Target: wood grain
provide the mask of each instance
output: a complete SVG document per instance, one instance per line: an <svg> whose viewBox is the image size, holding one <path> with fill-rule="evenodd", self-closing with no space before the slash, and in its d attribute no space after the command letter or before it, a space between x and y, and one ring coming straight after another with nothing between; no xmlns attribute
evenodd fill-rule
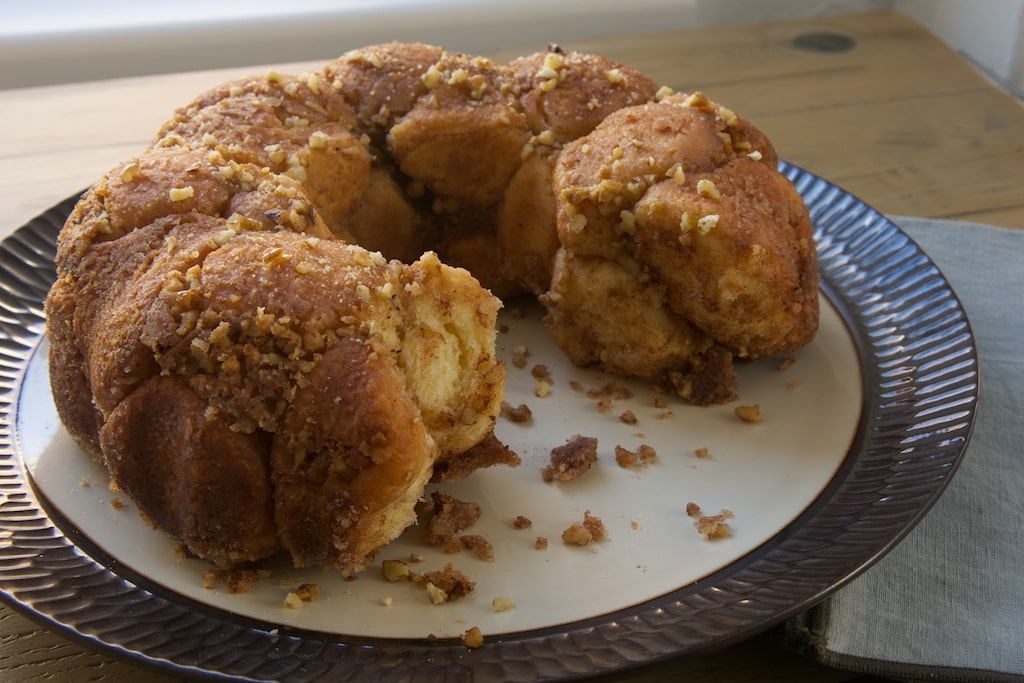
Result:
<svg viewBox="0 0 1024 683"><path fill-rule="evenodd" d="M901 15L884 13L704 29L645 36L621 36L563 46L604 54L636 68L660 82L683 91L701 90L754 121L769 135L784 158L828 179L886 213L962 219L1024 229L1024 109L1019 102L990 84L967 63L916 24ZM0 91L0 130L6 131L0 150L0 238L57 202L81 190L100 175L142 148L173 109L203 90L234 76L266 70L260 67L176 74L169 76ZM7 681L162 683L173 679L96 653L0 604L0 679ZM604 679L608 681L811 681L828 683L854 679L854 674L822 667L790 651L778 627L720 652L670 661ZM849 50L832 52L799 48L799 38L824 47L853 43ZM502 59L545 47L526 45L493 57ZM283 65L284 70L299 71L320 66L320 62Z"/></svg>

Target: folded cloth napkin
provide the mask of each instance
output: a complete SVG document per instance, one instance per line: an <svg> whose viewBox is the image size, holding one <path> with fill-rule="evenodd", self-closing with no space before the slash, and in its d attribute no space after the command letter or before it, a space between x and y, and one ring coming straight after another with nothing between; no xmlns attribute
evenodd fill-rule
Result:
<svg viewBox="0 0 1024 683"><path fill-rule="evenodd" d="M969 223L911 218L892 218L939 267L962 302L974 333L980 365L980 396L974 431L960 468L939 500L907 537L877 563L818 606L786 624L794 642L826 665L873 675L904 680L965 681L1024 681L1024 326L1024 230L1010 230Z"/></svg>

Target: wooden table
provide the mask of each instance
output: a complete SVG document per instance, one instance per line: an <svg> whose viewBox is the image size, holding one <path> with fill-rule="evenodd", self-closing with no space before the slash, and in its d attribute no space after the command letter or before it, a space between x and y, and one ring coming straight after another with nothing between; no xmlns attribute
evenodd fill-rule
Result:
<svg viewBox="0 0 1024 683"><path fill-rule="evenodd" d="M563 47L600 53L639 69L661 83L686 91L700 90L749 118L770 136L782 157L828 179L888 214L962 219L1024 229L1024 108L918 25L899 14L880 13L591 40ZM261 67L0 91L0 129L5 133L0 152L1 238L49 207L80 190L145 145L172 109L203 89L235 75L265 70ZM153 683L172 679L86 650L0 604L0 678L6 681L102 681L106 683ZM787 649L777 628L721 652L663 663L639 674L612 676L613 681L646 680L847 681L858 675L824 668ZM491 56L502 59L545 47L526 45ZM280 65L281 70L299 71L319 64Z"/></svg>

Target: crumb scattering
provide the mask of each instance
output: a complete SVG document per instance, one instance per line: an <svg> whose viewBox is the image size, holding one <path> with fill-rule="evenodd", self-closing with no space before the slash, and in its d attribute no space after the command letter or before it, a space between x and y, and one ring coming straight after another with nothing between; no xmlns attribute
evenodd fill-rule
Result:
<svg viewBox="0 0 1024 683"><path fill-rule="evenodd" d="M425 538L426 542L432 545L445 545L450 543L455 535L473 526L481 516L481 509L478 503L461 501L443 491L438 490L431 493L433 505L432 516L426 525Z"/></svg>
<svg viewBox="0 0 1024 683"><path fill-rule="evenodd" d="M493 546L484 536L475 534L464 535L459 538L464 547L472 551L477 558L484 561L491 562L495 561Z"/></svg>
<svg viewBox="0 0 1024 683"><path fill-rule="evenodd" d="M525 404L520 404L517 406L513 406L507 402L503 402L500 411L501 416L513 423L525 423L532 420L532 410Z"/></svg>
<svg viewBox="0 0 1024 683"><path fill-rule="evenodd" d="M550 455L550 464L541 469L544 482L573 480L586 473L597 460L597 439L593 437L587 437L577 434L564 444L551 450Z"/></svg>
<svg viewBox="0 0 1024 683"><path fill-rule="evenodd" d="M602 520L598 517L592 515L589 511L585 511L582 523L576 521L562 532L562 540L566 545L587 546L594 542L599 542L607 539L607 532Z"/></svg>
<svg viewBox="0 0 1024 683"><path fill-rule="evenodd" d="M647 444L641 444L635 452L620 445L616 445L615 450L616 461L619 466L625 468L637 466L644 467L656 461L657 457L656 450L651 446Z"/></svg>
<svg viewBox="0 0 1024 683"><path fill-rule="evenodd" d="M320 595L320 588L318 584L303 583L294 590L287 593L283 601L284 606L290 609L300 609L308 602L313 602L319 599Z"/></svg>
<svg viewBox="0 0 1024 683"><path fill-rule="evenodd" d="M433 604L440 604L468 596L475 590L475 583L449 563L441 570L414 576L412 581L427 590L428 596Z"/></svg>
<svg viewBox="0 0 1024 683"><path fill-rule="evenodd" d="M705 515L697 503L689 502L686 506L686 515L695 519L693 523L698 532L709 540L715 540L727 537L732 532L728 521L735 516L730 510L722 509L718 515Z"/></svg>

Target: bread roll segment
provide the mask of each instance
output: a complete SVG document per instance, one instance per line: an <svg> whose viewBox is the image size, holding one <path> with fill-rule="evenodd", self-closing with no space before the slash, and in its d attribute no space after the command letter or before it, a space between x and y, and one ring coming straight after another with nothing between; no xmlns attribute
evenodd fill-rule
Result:
<svg viewBox="0 0 1024 683"><path fill-rule="evenodd" d="M785 353L811 340L817 325L817 270L807 211L793 187L777 170L773 146L752 124L700 94L674 95L634 70L602 57L552 49L502 64L421 44L388 43L351 51L312 73L251 76L215 86L172 114L147 149L101 178L79 201L58 237L56 281L46 301L53 395L59 416L80 446L99 460L147 518L194 554L226 567L286 552L297 566L324 565L352 575L409 525L428 480L465 477L477 467L517 460L492 434L504 393L504 365L496 356L496 317L503 298L540 296L553 337L575 363L664 382L684 398L700 405L728 401L736 394L732 358Z"/></svg>

